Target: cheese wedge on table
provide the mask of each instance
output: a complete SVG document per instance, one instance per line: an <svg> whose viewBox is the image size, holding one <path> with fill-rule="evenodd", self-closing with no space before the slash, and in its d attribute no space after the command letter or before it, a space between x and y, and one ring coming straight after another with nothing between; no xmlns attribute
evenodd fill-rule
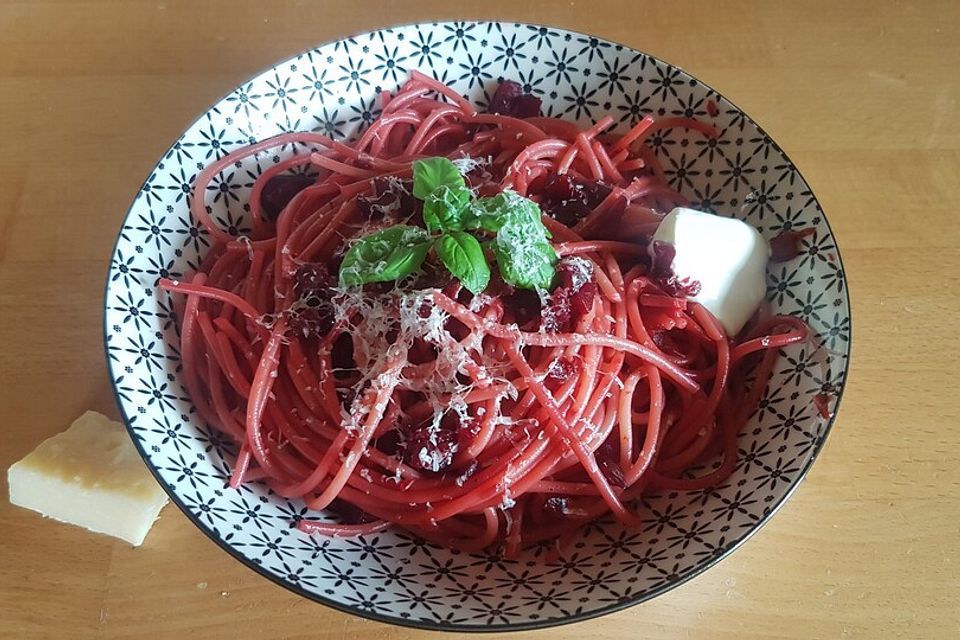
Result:
<svg viewBox="0 0 960 640"><path fill-rule="evenodd" d="M8 469L8 480L11 503L36 511L47 517L119 538L135 546L140 545L167 500L167 496L148 471L123 426L96 412L88 411L77 419L69 429L44 441L32 452Z"/></svg>

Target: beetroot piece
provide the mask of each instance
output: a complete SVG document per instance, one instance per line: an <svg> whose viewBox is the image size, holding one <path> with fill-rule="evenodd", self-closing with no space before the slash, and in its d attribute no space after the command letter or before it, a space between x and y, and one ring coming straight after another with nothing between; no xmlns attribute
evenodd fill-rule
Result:
<svg viewBox="0 0 960 640"><path fill-rule="evenodd" d="M555 515L564 515L568 507L569 500L567 496L561 495L554 495L547 498L544 503L544 510Z"/></svg>
<svg viewBox="0 0 960 640"><path fill-rule="evenodd" d="M400 429L394 429L385 433L374 441L374 446L383 453L390 456L395 456L400 453L403 447L403 437Z"/></svg>
<svg viewBox="0 0 960 640"><path fill-rule="evenodd" d="M557 266L556 271L560 286L568 287L574 292L593 280L593 264L584 259L575 257L562 259Z"/></svg>
<svg viewBox="0 0 960 640"><path fill-rule="evenodd" d="M509 80L505 80L499 83L492 97L488 107L490 113L510 115L513 104L523 93L522 87L519 83Z"/></svg>
<svg viewBox="0 0 960 640"><path fill-rule="evenodd" d="M547 333L556 333L567 332L573 324L573 316L570 303L570 291L565 287L559 287L550 294L548 304L543 309L541 313L541 326Z"/></svg>
<svg viewBox="0 0 960 640"><path fill-rule="evenodd" d="M412 427L407 431L403 448L403 459L409 466L422 471L438 473L450 466L459 447L457 430L433 426L429 420L418 425Z"/></svg>
<svg viewBox="0 0 960 640"><path fill-rule="evenodd" d="M351 525L371 523L379 519L377 517L367 513L356 506L339 498L333 500L327 508L336 515L341 523Z"/></svg>
<svg viewBox="0 0 960 640"><path fill-rule="evenodd" d="M651 266L651 276L667 294L676 297L689 297L696 296L700 291L702 285L699 281L686 278L678 278L672 267L675 256L675 249L673 245L659 241L654 241L652 247L654 255Z"/></svg>
<svg viewBox="0 0 960 640"><path fill-rule="evenodd" d="M586 283L572 294L571 293L570 299L571 311L576 322L591 310L598 290L597 284L592 281Z"/></svg>
<svg viewBox="0 0 960 640"><path fill-rule="evenodd" d="M544 185L544 194L551 199L560 201L573 199L581 197L582 192L580 185L568 174L550 173Z"/></svg>
<svg viewBox="0 0 960 640"><path fill-rule="evenodd" d="M577 321L589 312L592 307L597 291L597 285L594 279L593 264L583 259L569 258L560 261L557 268L557 274L561 287L566 287L570 292L569 300L571 308L572 318Z"/></svg>
<svg viewBox="0 0 960 640"><path fill-rule="evenodd" d="M598 290L594 276L592 263L577 256L561 259L557 267L558 286L550 295L546 306L541 313L541 325L546 332L566 332L574 329L582 317L590 311Z"/></svg>
<svg viewBox="0 0 960 640"><path fill-rule="evenodd" d="M265 184L260 197L260 206L265 216L271 221L275 221L281 212L298 193L315 182L315 178L306 175L296 174L282 174L273 177Z"/></svg>
<svg viewBox="0 0 960 640"><path fill-rule="evenodd" d="M575 360L569 357L562 357L553 362L547 371L544 381L544 384L552 391L556 390L574 374L578 368Z"/></svg>
<svg viewBox="0 0 960 640"><path fill-rule="evenodd" d="M416 365L434 361L439 353L435 346L419 338L416 338L408 351L408 360L411 364Z"/></svg>
<svg viewBox="0 0 960 640"><path fill-rule="evenodd" d="M454 279L450 272L444 267L430 260L424 262L420 269L414 276L411 288L416 289L443 289L452 283ZM420 315L425 318L429 316L429 307L423 306L420 311Z"/></svg>
<svg viewBox="0 0 960 640"><path fill-rule="evenodd" d="M595 452L595 457L601 472L610 484L619 487L625 487L625 478L619 463L619 443L615 440L616 433L613 433Z"/></svg>
<svg viewBox="0 0 960 640"><path fill-rule="evenodd" d="M520 118L537 117L541 112L541 100L533 95L524 93L521 85L514 81L504 80L499 84L492 97L487 112Z"/></svg>
<svg viewBox="0 0 960 640"><path fill-rule="evenodd" d="M348 332L342 332L333 343L331 350L331 361L335 376L341 375L356 368L356 363L353 357L353 343L352 338Z"/></svg>
<svg viewBox="0 0 960 640"><path fill-rule="evenodd" d="M585 518L590 516L585 510L574 505L575 498L569 497L565 495L552 495L545 499L543 507L545 512L551 515L566 518Z"/></svg>
<svg viewBox="0 0 960 640"><path fill-rule="evenodd" d="M541 113L541 99L529 94L523 94L516 99L513 104L513 115L518 118L540 117Z"/></svg>
<svg viewBox="0 0 960 640"><path fill-rule="evenodd" d="M546 213L566 226L572 227L585 217L611 193L611 187L601 182L578 180L568 174L551 173L547 177L544 187L544 197L541 205Z"/></svg>
<svg viewBox="0 0 960 640"><path fill-rule="evenodd" d="M402 180L391 177L375 177L373 181L372 194L364 194L357 197L357 205L363 215L368 219L378 219L390 215L398 217L412 213L416 205L416 199L412 196L413 183L409 180Z"/></svg>
<svg viewBox="0 0 960 640"><path fill-rule="evenodd" d="M471 333L471 329L465 324L456 318L450 317L445 321L444 326L446 330L454 340L459 341L464 340Z"/></svg>
<svg viewBox="0 0 960 640"><path fill-rule="evenodd" d="M612 191L611 187L601 182L585 180L579 180L568 174L550 173L543 188L546 196L555 201L571 200L576 199L581 201L590 208L596 207Z"/></svg>
<svg viewBox="0 0 960 640"><path fill-rule="evenodd" d="M408 465L418 470L433 473L445 472L453 462L455 455L461 447L466 447L479 432L481 424L477 418L462 418L455 412L447 412L441 420L439 426L434 426L432 418L416 424L408 424L401 427L402 434L399 434L397 450ZM478 468L474 465L458 471L458 479L466 480ZM388 441L383 444L388 447L392 443Z"/></svg>
<svg viewBox="0 0 960 640"><path fill-rule="evenodd" d="M512 312L513 316L513 322L522 329L527 330L534 329L541 316L541 302L539 297L535 291L526 289L518 289L510 293L504 295L502 299L506 308Z"/></svg>
<svg viewBox="0 0 960 640"><path fill-rule="evenodd" d="M826 393L821 393L814 396L813 403L821 417L825 419L832 417L832 413L829 407L830 403L833 399L831 395Z"/></svg>
<svg viewBox="0 0 960 640"><path fill-rule="evenodd" d="M788 230L782 232L770 241L771 256L770 260L774 263L780 263L789 261L799 256L803 251L800 242L802 238L807 237L815 233L815 229L811 227L800 231Z"/></svg>
<svg viewBox="0 0 960 640"><path fill-rule="evenodd" d="M568 227L573 227L582 219L588 215L590 211L582 202L575 200L570 200L551 208L546 213L562 224Z"/></svg>
<svg viewBox="0 0 960 640"><path fill-rule="evenodd" d="M554 173L549 175L544 186L544 195L543 204L548 215L570 228L575 225L590 212L583 189L569 174L558 174Z"/></svg>
<svg viewBox="0 0 960 640"><path fill-rule="evenodd" d="M295 290L301 298L313 295L323 295L328 296L331 288L336 286L337 280L326 265L321 263L306 263L299 266L294 275Z"/></svg>
<svg viewBox="0 0 960 640"><path fill-rule="evenodd" d="M653 342L659 349L668 355L676 357L684 355L681 349L680 349L668 330L657 329L651 331L650 335Z"/></svg>
<svg viewBox="0 0 960 640"><path fill-rule="evenodd" d="M299 299L289 312L288 324L292 331L305 337L324 335L331 329L333 322L333 307L330 301L333 294L332 289L337 283L327 266L321 263L309 263L299 266L294 275L294 290Z"/></svg>

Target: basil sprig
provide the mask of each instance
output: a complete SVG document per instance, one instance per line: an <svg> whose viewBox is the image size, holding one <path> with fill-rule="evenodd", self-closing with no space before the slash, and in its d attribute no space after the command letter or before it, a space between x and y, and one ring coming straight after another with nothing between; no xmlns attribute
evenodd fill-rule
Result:
<svg viewBox="0 0 960 640"><path fill-rule="evenodd" d="M372 233L358 240L344 256L339 272L341 284L346 286L389 281L401 279L418 270L426 257L431 245L431 238L423 228L407 225L395 225Z"/></svg>
<svg viewBox="0 0 960 640"><path fill-rule="evenodd" d="M475 199L455 165L447 158L435 157L417 161L413 164L414 196L423 201L423 217L426 230L405 224L389 227L360 238L347 252L340 270L340 282L345 286L402 279L419 269L431 247L447 270L473 293L480 293L488 286L491 274L484 249L474 232L481 234L496 234L487 244L497 263L504 281L519 288L548 290L554 278L557 256L549 242L550 235L541 220L539 207L536 203L511 191L505 191L495 196Z"/></svg>

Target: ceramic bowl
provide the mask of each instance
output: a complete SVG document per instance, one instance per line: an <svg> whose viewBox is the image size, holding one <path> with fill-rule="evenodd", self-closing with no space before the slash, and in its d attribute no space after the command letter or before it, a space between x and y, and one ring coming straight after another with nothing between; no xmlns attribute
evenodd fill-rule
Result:
<svg viewBox="0 0 960 640"><path fill-rule="evenodd" d="M305 597L371 619L432 629L497 631L534 628L581 620L621 609L662 594L714 565L756 532L791 495L821 450L844 386L851 340L849 301L841 259L825 215L807 183L779 146L748 116L713 89L670 64L642 52L589 35L538 25L490 22L413 24L349 37L299 54L243 83L208 110L171 145L142 185L120 230L107 279L104 328L107 359L119 405L131 435L151 470L179 508L223 549L255 571ZM483 107L499 79L514 79L543 100L544 113L587 124L610 113L622 132L646 114L706 118L722 132L715 141L678 128L651 140L671 182L700 209L745 219L769 238L787 229L811 229L797 258L769 269L768 303L775 312L800 316L815 330L810 342L782 350L766 394L739 438L740 457L735 473L721 486L705 491L649 496L642 505L645 524L630 531L609 520L587 527L563 561L550 563L543 548L528 549L517 560L453 552L393 531L355 539L322 539L303 534L293 526L300 518L326 518L253 482L236 490L226 486L235 448L197 416L184 387L178 353L177 320L170 295L157 289L158 278L189 275L212 243L188 211L194 177L205 165L238 147L289 130L314 130L345 140L355 136L378 116L378 92L395 89L413 68L434 75ZM286 148L236 165L216 177L206 198L214 217L234 235L247 231L246 197L255 176L291 152Z"/></svg>

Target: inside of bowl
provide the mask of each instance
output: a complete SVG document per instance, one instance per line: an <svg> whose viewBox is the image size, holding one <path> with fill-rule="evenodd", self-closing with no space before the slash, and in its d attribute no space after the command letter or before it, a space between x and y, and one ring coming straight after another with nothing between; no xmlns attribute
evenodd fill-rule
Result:
<svg viewBox="0 0 960 640"><path fill-rule="evenodd" d="M596 613L655 595L702 570L743 540L783 501L802 476L822 443L845 376L850 326L843 270L829 227L813 194L782 150L739 109L678 69L639 52L588 36L545 27L492 23L444 23L383 30L326 45L293 58L240 86L194 123L167 152L142 187L121 230L109 275L105 322L107 350L119 402L145 458L191 518L221 544L271 578L313 598L372 617L450 627L533 625ZM189 215L188 202L199 196L222 227L237 237L249 232L249 191L256 176L295 151L288 145L240 162L216 176L205 194L192 194L192 182L201 168L235 148L285 131L313 129L344 140L356 136L378 116L378 94L402 84L410 68L434 75L483 108L500 78L514 79L543 100L545 114L588 124L610 113L621 132L644 116L708 118L722 134L715 140L678 127L654 136L650 142L670 181L700 209L747 220L769 238L785 230L812 229L794 259L770 267L767 305L772 312L802 316L816 334L805 344L783 348L761 403L739 437L739 462L733 475L720 486L698 492L669 492L647 496L639 506L645 524L631 531L607 519L590 525L566 545L559 561L550 561L550 544L528 548L516 560L455 552L394 530L355 539L312 538L293 527L300 518L324 519L298 501L279 498L258 482L231 489L227 483L236 453L231 443L198 418L180 379L176 308L170 295L156 288L159 277L179 278L194 271L211 244L205 230Z"/></svg>

